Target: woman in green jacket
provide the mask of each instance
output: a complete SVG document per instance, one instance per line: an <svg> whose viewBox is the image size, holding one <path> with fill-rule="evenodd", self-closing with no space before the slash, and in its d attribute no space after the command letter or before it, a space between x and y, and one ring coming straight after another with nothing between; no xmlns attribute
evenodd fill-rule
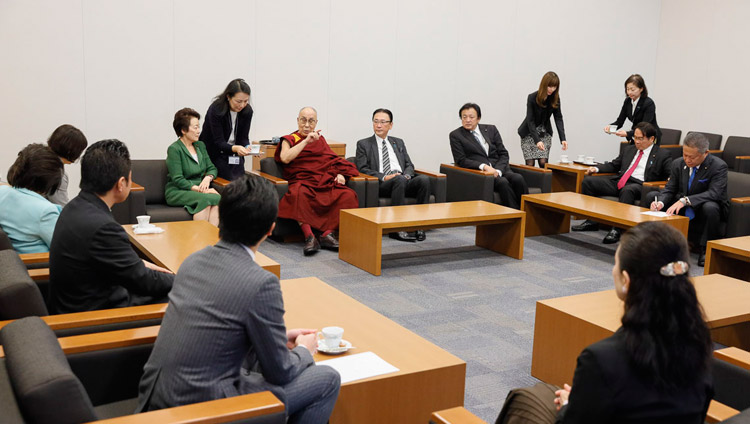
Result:
<svg viewBox="0 0 750 424"><path fill-rule="evenodd" d="M217 170L209 157L204 143L198 140L200 133L200 114L191 108L184 108L176 112L173 123L173 127L179 139L170 145L168 149L166 162L168 169L168 181L165 188L165 196L167 204L171 206L183 206L192 215L194 220L206 220L218 227L219 219L218 205L220 198L219 192L209 186L217 174Z"/></svg>

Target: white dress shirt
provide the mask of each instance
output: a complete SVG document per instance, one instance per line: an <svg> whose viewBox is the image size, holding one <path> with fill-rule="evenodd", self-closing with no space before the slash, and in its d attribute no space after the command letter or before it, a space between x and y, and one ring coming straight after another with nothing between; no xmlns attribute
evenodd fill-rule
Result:
<svg viewBox="0 0 750 424"><path fill-rule="evenodd" d="M399 163L398 159L395 154L393 147L386 137L385 139L381 139L379 136L375 135L376 141L378 146L379 162L379 172L383 174L383 166L384 160L382 151L383 140L386 144L389 157L390 167L391 173L395 172L402 173L402 170Z"/></svg>
<svg viewBox="0 0 750 424"><path fill-rule="evenodd" d="M645 170L651 150L653 149L653 144L643 151L643 155L637 166L631 175L631 177L637 179L641 181L645 181ZM627 169L630 169L638 156L638 151L635 155Z"/></svg>
<svg viewBox="0 0 750 424"><path fill-rule="evenodd" d="M632 107L631 111L631 115L633 115L638 103L640 99L640 96L639 98L633 101L632 99L631 102L631 107Z"/></svg>
<svg viewBox="0 0 750 424"><path fill-rule="evenodd" d="M488 143L481 133L478 125L472 132L473 136L474 136L480 140L480 143L489 158L489 145ZM484 170L484 167L489 164L483 164L478 165L480 170ZM496 169L496 176L502 176L502 171Z"/></svg>

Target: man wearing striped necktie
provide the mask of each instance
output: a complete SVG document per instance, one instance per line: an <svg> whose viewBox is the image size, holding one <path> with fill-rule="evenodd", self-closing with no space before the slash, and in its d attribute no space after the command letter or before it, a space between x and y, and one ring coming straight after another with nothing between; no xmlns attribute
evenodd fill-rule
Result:
<svg viewBox="0 0 750 424"><path fill-rule="evenodd" d="M708 153L708 141L702 133L690 132L683 142L683 158L673 162L669 181L661 192L654 191L647 195L647 201L652 210L662 210L666 205L670 205L665 212L669 215L680 214L690 218L688 238L699 247L698 266L704 266L707 241L721 238L720 222L727 219L729 208L727 189L728 168L725 161Z"/></svg>
<svg viewBox="0 0 750 424"><path fill-rule="evenodd" d="M641 122L634 127L634 144L626 146L618 157L610 162L587 168L586 175L598 173L617 173L613 176L596 176L585 178L582 185L582 194L598 197L605 196L617 196L620 203L634 205L636 200L640 200L643 181L663 181L668 178L672 159L668 152L662 150L655 144L657 129L651 123ZM621 229L613 227L605 237L602 243L609 244L616 243L620 240ZM594 231L599 229L598 223L588 220L583 223L572 227L572 231Z"/></svg>

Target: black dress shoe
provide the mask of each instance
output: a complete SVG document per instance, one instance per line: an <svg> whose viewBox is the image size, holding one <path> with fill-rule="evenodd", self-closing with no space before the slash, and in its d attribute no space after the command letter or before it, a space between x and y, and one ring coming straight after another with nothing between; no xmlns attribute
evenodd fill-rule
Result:
<svg viewBox="0 0 750 424"><path fill-rule="evenodd" d="M426 239L426 235L424 231L422 230L417 230L415 233L416 240L419 241L423 241Z"/></svg>
<svg viewBox="0 0 750 424"><path fill-rule="evenodd" d="M410 242L416 242L417 238L416 237L411 235L405 231L400 231L398 232L389 234L389 237L396 240Z"/></svg>
<svg viewBox="0 0 750 424"><path fill-rule="evenodd" d="M598 231L599 229L599 224L593 221L587 220L581 224L572 226L571 229L574 231Z"/></svg>
<svg viewBox="0 0 750 424"><path fill-rule="evenodd" d="M621 233L620 229L618 228L613 227L603 240L604 245L605 244L613 244L619 242Z"/></svg>
<svg viewBox="0 0 750 424"><path fill-rule="evenodd" d="M314 235L306 238L305 243L303 248L303 252L305 256L309 256L314 254L319 251L321 247L317 239L316 239Z"/></svg>
<svg viewBox="0 0 750 424"><path fill-rule="evenodd" d="M704 246L700 251L697 264L698 266L703 267L705 266L705 258L706 250Z"/></svg>
<svg viewBox="0 0 750 424"><path fill-rule="evenodd" d="M320 238L320 247L324 249L335 251L339 251L339 243L337 239L333 236L333 232L323 237Z"/></svg>

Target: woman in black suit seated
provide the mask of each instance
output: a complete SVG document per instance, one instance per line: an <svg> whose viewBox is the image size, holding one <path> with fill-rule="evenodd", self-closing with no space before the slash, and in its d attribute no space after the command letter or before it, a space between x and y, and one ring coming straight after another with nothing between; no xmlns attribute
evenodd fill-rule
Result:
<svg viewBox="0 0 750 424"><path fill-rule="evenodd" d="M712 343L694 287L688 276L688 245L683 235L671 226L657 222L647 222L632 228L623 234L612 271L617 295L624 303L622 326L615 334L586 348L579 357L572 385L557 391L558 423L703 423L713 391L710 367Z"/></svg>
<svg viewBox="0 0 750 424"><path fill-rule="evenodd" d="M538 90L529 94L527 98L527 110L526 117L519 128L518 133L521 138L521 145L526 165L533 166L538 159L539 167L544 168L548 160L552 139L553 132L549 117L554 116L555 123L563 150L567 150L568 145L565 134L559 96L559 78L556 73L550 71L543 76Z"/></svg>
<svg viewBox="0 0 750 424"><path fill-rule="evenodd" d="M643 77L638 74L632 74L624 83L626 97L619 115L615 122L605 127L604 131L608 133L613 133L618 136L626 138L629 142L633 142L634 126L641 122L648 122L655 126L657 130L657 135L656 144L660 144L661 132L657 123L656 114L656 107L654 102L648 95L648 91ZM632 122L631 130L627 131L620 129L624 124L626 118Z"/></svg>
<svg viewBox="0 0 750 424"><path fill-rule="evenodd" d="M249 103L251 90L248 84L242 79L236 79L231 81L222 93L215 97L206 114L201 136L201 140L205 143L209 157L218 170L218 177L232 181L245 173L244 162L244 157L250 154L250 150L245 147L249 145L249 131L253 115L253 110Z"/></svg>

